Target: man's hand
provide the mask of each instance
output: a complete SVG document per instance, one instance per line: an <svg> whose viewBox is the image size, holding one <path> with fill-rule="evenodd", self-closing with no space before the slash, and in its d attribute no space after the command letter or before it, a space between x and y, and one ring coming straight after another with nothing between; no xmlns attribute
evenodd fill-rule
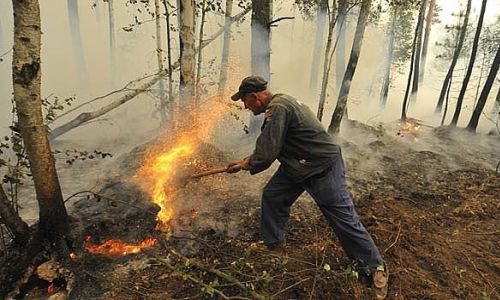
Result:
<svg viewBox="0 0 500 300"><path fill-rule="evenodd" d="M236 161L234 161L230 163L229 164L226 171L228 173L236 173L240 171L241 170L248 170L250 167L250 157L247 157L242 160Z"/></svg>

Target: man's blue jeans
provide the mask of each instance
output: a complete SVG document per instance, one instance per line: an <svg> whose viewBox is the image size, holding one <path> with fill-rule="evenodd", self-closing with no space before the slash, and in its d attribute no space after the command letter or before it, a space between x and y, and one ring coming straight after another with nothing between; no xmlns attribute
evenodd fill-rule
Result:
<svg viewBox="0 0 500 300"><path fill-rule="evenodd" d="M319 174L298 183L291 180L285 173L281 166L272 177L264 189L262 200L261 233L265 244L270 245L282 242L285 228L289 218L290 207L303 192L307 191L315 201L339 239L342 246L349 258L369 267L374 267L383 264L383 260L372 238L360 221L356 212L345 181L344 163L341 155L334 163L332 167Z"/></svg>

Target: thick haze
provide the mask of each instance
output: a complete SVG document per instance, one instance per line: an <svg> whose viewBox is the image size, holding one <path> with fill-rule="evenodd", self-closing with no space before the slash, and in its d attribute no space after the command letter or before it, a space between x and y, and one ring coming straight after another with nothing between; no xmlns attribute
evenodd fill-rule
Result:
<svg viewBox="0 0 500 300"><path fill-rule="evenodd" d="M71 41L66 0L40 0L42 24L42 97L53 95L62 98L76 96L76 103L80 103L119 88L129 81L155 72L157 67L156 58L154 22L147 22L134 28L133 32L126 32L121 28L132 23L135 15L140 20L148 20L152 17L145 12L137 13L136 6L125 6L125 0L115 1L115 18L116 48L113 56L114 66L112 72L108 36L108 21L107 4L100 2L97 7L92 8L93 1L79 0L80 27L87 74L77 74L73 45ZM274 1L274 18L285 16L296 16L295 20L284 20L272 29L272 54L271 58L272 90L287 93L298 97L316 110L320 91L308 91L316 22L302 20L298 9L293 9L290 1ZM386 110L380 112L378 104L384 59L385 33L383 18L378 28L372 25L367 28L360 59L349 98L349 117L364 122L392 121L399 118L407 74L394 74ZM425 80L416 107L410 107L408 115L425 121L432 126L440 122L432 117L444 76L450 62L435 62L435 42L444 37L443 26L455 21L452 15L460 10L459 1L438 0L437 4L443 9L440 14L441 24L436 24L432 30ZM124 134L132 128L154 129L158 127L159 119L154 119L152 115L157 100L149 95L144 94L108 115L100 122L86 125L67 134L64 138L80 138L82 133L86 136L95 135L94 130L107 135ZM229 81L236 82L250 72L250 13L240 27L233 27L234 36L231 45L231 66L237 69L238 76L228 73ZM10 51L0 63L0 134L4 136L11 121L11 104L12 92ZM12 6L10 1L2 0L0 4L0 56L12 48ZM211 79L218 78L222 36L204 50L204 73L214 73ZM456 78L448 112L448 119L452 117L458 92L469 55L465 55L457 66ZM473 98L477 82L472 80L458 126L464 126L469 120L473 107ZM336 99L334 66L332 70L324 120L326 125L330 120ZM489 0L484 27L492 23L500 11L500 2ZM207 37L218 30L223 22L223 16L211 15L205 27ZM347 62L356 21L356 11L348 18L346 56ZM58 126L81 112L98 108L114 98L110 97L85 108L59 121ZM470 19L475 31L481 0L474 0ZM492 89L484 112L489 113L498 88L498 83ZM491 129L493 124L482 118L478 128L483 131ZM172 32L175 60L177 55L178 38L176 32ZM208 67L208 61L215 58L215 67ZM233 14L239 13L242 9L235 6Z"/></svg>

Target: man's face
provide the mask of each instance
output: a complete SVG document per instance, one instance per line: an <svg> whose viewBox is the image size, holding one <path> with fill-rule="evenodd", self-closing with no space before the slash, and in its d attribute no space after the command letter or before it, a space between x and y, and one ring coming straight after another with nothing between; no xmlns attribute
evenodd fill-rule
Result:
<svg viewBox="0 0 500 300"><path fill-rule="evenodd" d="M258 93L250 93L245 95L242 99L245 109L248 109L253 112L254 115L258 115L265 111L265 107L264 103Z"/></svg>

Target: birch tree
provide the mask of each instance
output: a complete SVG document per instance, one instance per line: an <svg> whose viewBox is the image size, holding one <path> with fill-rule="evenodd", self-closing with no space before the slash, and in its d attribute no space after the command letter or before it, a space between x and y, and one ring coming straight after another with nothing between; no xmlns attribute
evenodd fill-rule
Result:
<svg viewBox="0 0 500 300"><path fill-rule="evenodd" d="M218 90L220 94L224 92L227 81L227 74L229 57L231 34L231 16L232 12L233 0L226 0L225 7L225 19L224 30L223 45L221 59L221 66L219 78L219 83Z"/></svg>
<svg viewBox="0 0 500 300"><path fill-rule="evenodd" d="M371 4L371 0L363 0L362 2L358 20L353 43L349 60L345 74L342 83L337 102L328 130L331 133L336 135L339 131L342 118L347 107L348 96L359 58L363 40L366 24L367 22Z"/></svg>
<svg viewBox="0 0 500 300"><path fill-rule="evenodd" d="M179 86L180 92L180 98L181 106L187 106L194 98L195 74L195 5L194 0L182 0L180 3L180 10L179 14L180 18L180 30L179 34L180 42L180 82Z"/></svg>
<svg viewBox="0 0 500 300"><path fill-rule="evenodd" d="M473 43L471 54L466 72L461 88L457 101L456 107L451 123L452 126L456 126L459 118L463 102L469 81L472 74L478 48L480 36L484 18L485 10L486 10L487 0L483 0L476 30Z"/></svg>
<svg viewBox="0 0 500 300"><path fill-rule="evenodd" d="M158 73L161 73L164 69L163 60L162 39L162 35L160 19L161 14L160 5L160 0L155 0L154 4L155 6L155 11L156 45L157 61L158 69ZM166 110L166 99L164 93L164 89L163 80L159 79L159 90L160 106L160 110L161 124L163 124L167 121Z"/></svg>
<svg viewBox="0 0 500 300"><path fill-rule="evenodd" d="M64 204L53 157L47 135L47 130L42 116L41 99L41 62L40 57L41 37L40 10L38 0L27 0L21 1L13 0L14 20L14 41L12 67L14 99L17 116L17 126L21 133L27 156L29 161L39 207L39 237L51 241L57 245L57 250L64 256L69 255L67 247L63 242L68 230L68 217Z"/></svg>
<svg viewBox="0 0 500 300"><path fill-rule="evenodd" d="M455 49L453 57L449 68L442 86L437 105L436 104L435 113L437 114L441 113L443 103L450 80L459 57L462 49L467 29L469 16L471 7L471 0L468 0L465 14L463 23L461 29L459 38L457 46Z"/></svg>

